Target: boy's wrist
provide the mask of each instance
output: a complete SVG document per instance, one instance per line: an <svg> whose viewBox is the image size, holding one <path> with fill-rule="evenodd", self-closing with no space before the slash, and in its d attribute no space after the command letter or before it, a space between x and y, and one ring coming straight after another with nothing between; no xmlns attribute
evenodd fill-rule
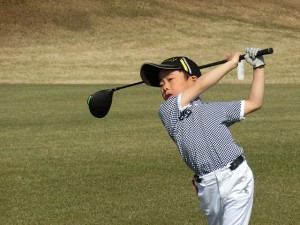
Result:
<svg viewBox="0 0 300 225"><path fill-rule="evenodd" d="M253 66L253 70L262 69L266 68L265 67L265 65L260 65L262 66L254 67Z"/></svg>
<svg viewBox="0 0 300 225"><path fill-rule="evenodd" d="M230 67L232 69L236 68L238 66L238 62L237 62L230 60L231 61L227 61L227 63Z"/></svg>

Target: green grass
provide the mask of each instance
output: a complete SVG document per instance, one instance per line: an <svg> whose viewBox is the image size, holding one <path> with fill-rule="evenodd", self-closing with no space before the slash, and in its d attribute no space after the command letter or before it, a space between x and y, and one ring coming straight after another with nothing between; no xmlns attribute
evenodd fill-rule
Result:
<svg viewBox="0 0 300 225"><path fill-rule="evenodd" d="M86 103L87 96L97 90L116 86L76 85L16 85L1 84L0 107L1 142L0 151L0 224L131 224L180 225L205 224L205 219L198 208L198 201L190 181L192 174L182 161L175 146L167 135L157 116L157 109L162 101L158 90L142 85L115 92L112 107L108 115L102 119L96 119L90 115ZM299 164L299 109L299 85L288 84L282 85L269 84L266 88L266 97L263 109L251 115L244 121L232 127L232 131L237 142L245 148L246 154L255 176L255 199L251 224L276 224L295 225L300 219L298 211L300 204L298 197L300 193ZM247 97L249 85L220 84L203 95L204 100L232 100Z"/></svg>

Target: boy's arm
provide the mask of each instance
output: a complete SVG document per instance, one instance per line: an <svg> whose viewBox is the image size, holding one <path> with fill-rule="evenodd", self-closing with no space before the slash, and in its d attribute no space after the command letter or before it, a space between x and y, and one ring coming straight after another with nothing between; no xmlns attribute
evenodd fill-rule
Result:
<svg viewBox="0 0 300 225"><path fill-rule="evenodd" d="M245 100L244 115L245 116L250 113L255 111L261 108L263 103L264 95L264 66L262 66L253 70L253 79L252 84L249 95L247 100Z"/></svg>
<svg viewBox="0 0 300 225"><path fill-rule="evenodd" d="M249 95L247 100L245 100L244 112L244 116L261 108L263 103L264 97L264 66L265 64L263 56L256 57L256 55L259 49L255 48L247 48L246 51L245 59L249 64L253 66L253 79L252 84Z"/></svg>
<svg viewBox="0 0 300 225"><path fill-rule="evenodd" d="M211 70L205 74L196 79L195 83L190 87L183 91L180 103L183 107L184 106L188 104L196 98L202 93L206 90L218 83L226 74L235 68L236 68L239 61L239 58L241 54L242 53L232 53L231 54L227 56L227 62Z"/></svg>

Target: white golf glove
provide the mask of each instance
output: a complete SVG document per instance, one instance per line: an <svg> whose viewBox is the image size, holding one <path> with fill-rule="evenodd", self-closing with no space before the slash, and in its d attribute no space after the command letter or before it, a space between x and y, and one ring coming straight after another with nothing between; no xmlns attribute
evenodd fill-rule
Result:
<svg viewBox="0 0 300 225"><path fill-rule="evenodd" d="M246 55L244 57L247 62L248 63L253 66L254 69L261 66L265 65L264 58L265 57L261 56L256 57L257 53L260 49L256 48L247 48L245 49Z"/></svg>

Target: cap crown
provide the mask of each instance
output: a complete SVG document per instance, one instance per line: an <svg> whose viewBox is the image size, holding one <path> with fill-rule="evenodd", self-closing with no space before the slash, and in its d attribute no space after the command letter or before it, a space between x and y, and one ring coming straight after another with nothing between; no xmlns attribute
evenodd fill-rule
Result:
<svg viewBox="0 0 300 225"><path fill-rule="evenodd" d="M166 64L173 65L180 68L181 69L192 75L200 75L200 70L199 70L197 65L192 61L186 57L173 57L168 59L167 59L162 62L162 64Z"/></svg>
<svg viewBox="0 0 300 225"><path fill-rule="evenodd" d="M177 57L172 57L164 60L161 64L153 64L151 63L143 64L141 68L140 74L142 79L147 85L159 87L159 73L161 69L178 70L182 70L187 72L188 74L197 76L197 77L201 76L201 73L199 68L197 64L188 58L183 56L175 56Z"/></svg>

